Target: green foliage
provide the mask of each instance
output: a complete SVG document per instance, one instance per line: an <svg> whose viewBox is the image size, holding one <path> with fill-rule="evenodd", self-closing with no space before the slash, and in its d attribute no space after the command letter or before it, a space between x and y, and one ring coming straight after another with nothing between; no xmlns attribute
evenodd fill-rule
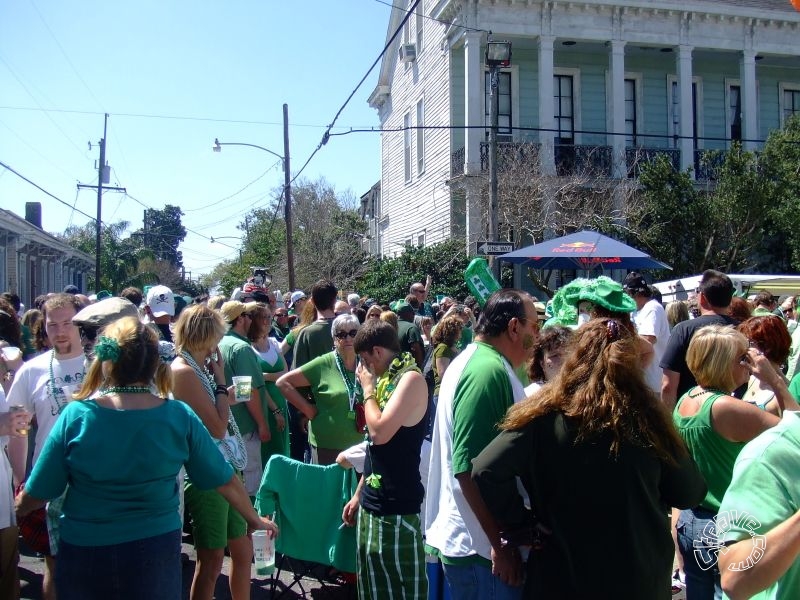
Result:
<svg viewBox="0 0 800 600"><path fill-rule="evenodd" d="M427 274L431 276L433 281L429 298L433 298L437 295L445 295L461 299L470 294L464 279L464 273L470 259L465 253L463 240L454 238L434 245L423 247L409 247L398 258L370 258L366 272L357 283L355 288L360 295L374 298L381 302L389 302L406 296L409 292L410 285L415 282L425 282Z"/></svg>
<svg viewBox="0 0 800 600"><path fill-rule="evenodd" d="M138 238L140 246L151 251L156 259L168 262L177 268L182 267L182 253L178 250L178 246L186 238L186 230L180 221L183 214L179 207L171 205L165 205L164 209L144 209L143 228L133 233L132 237Z"/></svg>
<svg viewBox="0 0 800 600"><path fill-rule="evenodd" d="M117 223L103 225L101 229L101 252L100 261L101 273L100 286L95 286L94 271L88 276L88 289L100 290L104 289L116 293L131 285L140 287L153 281L153 274L139 270L139 262L147 258L152 258L152 252L140 246L130 238L123 239L122 236L129 226L129 222L121 221ZM96 255L96 229L93 221L81 226L70 226L59 237L67 244L92 256Z"/></svg>

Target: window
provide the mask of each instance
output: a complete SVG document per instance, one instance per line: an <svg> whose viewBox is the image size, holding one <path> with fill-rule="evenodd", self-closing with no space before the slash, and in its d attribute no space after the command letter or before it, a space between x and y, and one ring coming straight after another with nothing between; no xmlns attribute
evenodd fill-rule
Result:
<svg viewBox="0 0 800 600"><path fill-rule="evenodd" d="M554 75L554 124L557 131L554 142L556 145L565 144L573 144L575 127L574 114L573 75Z"/></svg>
<svg viewBox="0 0 800 600"><path fill-rule="evenodd" d="M512 121L512 80L510 71L500 71L498 74L498 88L497 92L498 110L498 141L511 141L513 136ZM485 115L485 124L487 127L491 126L491 112L490 97L491 89L490 72L485 72L485 95L484 99ZM488 129L486 135L488 139Z"/></svg>
<svg viewBox="0 0 800 600"><path fill-rule="evenodd" d="M403 121L404 133L403 131L404 141L404 174L406 182L410 182L412 177L411 162L411 115L408 111L404 116Z"/></svg>
<svg viewBox="0 0 800 600"><path fill-rule="evenodd" d="M736 84L730 84L728 88L727 117L728 133L730 141L742 141L742 116L741 93L740 85Z"/></svg>
<svg viewBox="0 0 800 600"><path fill-rule="evenodd" d="M418 244L417 242L418 247L424 247L425 245L425 233L423 233L418 235Z"/></svg>
<svg viewBox="0 0 800 600"><path fill-rule="evenodd" d="M669 76L668 80L671 100L671 118L669 124L669 134L672 139L673 147L679 149L680 145L680 101L680 96L678 88L678 84L676 76ZM702 118L699 108L701 104L699 101L701 92L700 81L699 77L693 77L692 86L692 99L693 127L692 134L695 148L700 147L699 142L699 135L700 121Z"/></svg>
<svg viewBox="0 0 800 600"><path fill-rule="evenodd" d="M424 109L423 100L421 99L417 102L416 109L416 148L417 170L417 174L420 175L424 172L425 167L424 144Z"/></svg>
<svg viewBox="0 0 800 600"><path fill-rule="evenodd" d="M406 238L404 242L404 247L407 248L411 248L412 246L412 238L410 237L408 238Z"/></svg>
<svg viewBox="0 0 800 600"><path fill-rule="evenodd" d="M800 88L796 89L783 89L783 122L795 115L800 114Z"/></svg>
<svg viewBox="0 0 800 600"><path fill-rule="evenodd" d="M626 146L636 146L637 142L638 124L636 79L624 79L625 103L625 120Z"/></svg>

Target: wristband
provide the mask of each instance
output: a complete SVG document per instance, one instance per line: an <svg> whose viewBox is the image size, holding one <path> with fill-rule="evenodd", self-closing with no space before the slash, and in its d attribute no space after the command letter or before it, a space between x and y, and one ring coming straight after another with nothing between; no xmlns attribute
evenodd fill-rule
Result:
<svg viewBox="0 0 800 600"><path fill-rule="evenodd" d="M215 388L215 395L228 395L228 390L226 386L221 384L217 384Z"/></svg>
<svg viewBox="0 0 800 600"><path fill-rule="evenodd" d="M364 398L364 404L366 404L366 402L370 400L375 400L377 403L376 395L374 394L370 394Z"/></svg>
<svg viewBox="0 0 800 600"><path fill-rule="evenodd" d="M278 415L282 414L282 410L280 408L276 408L276 409L271 411L273 415Z"/></svg>

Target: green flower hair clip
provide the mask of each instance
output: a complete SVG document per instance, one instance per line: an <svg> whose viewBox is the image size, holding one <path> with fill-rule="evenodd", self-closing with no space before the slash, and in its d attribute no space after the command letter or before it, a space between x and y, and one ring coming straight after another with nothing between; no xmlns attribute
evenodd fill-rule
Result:
<svg viewBox="0 0 800 600"><path fill-rule="evenodd" d="M112 362L116 362L120 357L120 347L116 339L111 338L101 335L94 349L96 357L101 361L109 360Z"/></svg>

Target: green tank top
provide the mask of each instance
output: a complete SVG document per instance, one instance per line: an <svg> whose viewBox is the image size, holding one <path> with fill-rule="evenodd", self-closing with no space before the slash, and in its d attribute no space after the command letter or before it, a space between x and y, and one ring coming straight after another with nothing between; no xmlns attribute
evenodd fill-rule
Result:
<svg viewBox="0 0 800 600"><path fill-rule="evenodd" d="M684 417L678 412L682 403L692 390L688 391L678 402L673 413L673 421L707 483L708 491L700 506L716 513L719 509L723 497L731 481L733 467L738 454L744 446L744 442L731 442L722 437L713 429L711 421L711 412L714 402L724 394L715 393L705 400L696 414Z"/></svg>

